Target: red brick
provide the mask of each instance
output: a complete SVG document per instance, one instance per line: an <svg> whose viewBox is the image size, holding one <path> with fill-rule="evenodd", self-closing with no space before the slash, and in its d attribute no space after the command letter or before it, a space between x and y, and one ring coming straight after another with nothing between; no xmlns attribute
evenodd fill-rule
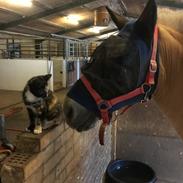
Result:
<svg viewBox="0 0 183 183"><path fill-rule="evenodd" d="M53 144L50 144L43 152L39 153L36 155L32 156L32 157L27 164L24 169L24 174L25 178L29 177L34 171L50 158L54 152L54 148Z"/></svg>
<svg viewBox="0 0 183 183"><path fill-rule="evenodd" d="M17 136L16 145L17 149L19 152L30 153L37 153L42 151L43 150L51 143L60 135L61 135L64 130L64 125L63 123L51 129L43 131L43 133L38 135L35 135L31 133L22 133L18 135Z"/></svg>
<svg viewBox="0 0 183 183"><path fill-rule="evenodd" d="M20 169L16 167L14 167L10 165L4 165L1 170L1 182L4 183L15 183L15 179L18 183L22 183L24 182L24 178L23 171L20 171Z"/></svg>

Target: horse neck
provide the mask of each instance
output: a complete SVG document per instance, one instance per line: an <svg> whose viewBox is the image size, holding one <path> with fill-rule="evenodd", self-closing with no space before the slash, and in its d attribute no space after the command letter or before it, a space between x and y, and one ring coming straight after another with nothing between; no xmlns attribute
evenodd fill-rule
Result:
<svg viewBox="0 0 183 183"><path fill-rule="evenodd" d="M177 129L182 137L183 139L183 86L182 82L183 74L183 35L177 32L170 28L160 25L159 28L159 43L160 65L160 70L157 89L154 97L156 101L160 107L175 124L176 129Z"/></svg>

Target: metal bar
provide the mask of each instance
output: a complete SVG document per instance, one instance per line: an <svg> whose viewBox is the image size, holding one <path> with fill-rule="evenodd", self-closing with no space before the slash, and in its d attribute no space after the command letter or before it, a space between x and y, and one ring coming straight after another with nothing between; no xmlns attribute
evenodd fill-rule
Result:
<svg viewBox="0 0 183 183"><path fill-rule="evenodd" d="M27 40L37 39L41 39L48 40L48 37L45 37L34 34L33 36L33 34L23 33L19 33L11 31L0 31L0 33L4 34L8 36L11 36L11 37L0 38L0 40L4 39L8 39L12 38L12 36L13 34L14 38L19 39L23 39L23 37L26 37ZM62 41L65 37L66 39L66 37L70 39L74 39L74 38L67 36L65 36L53 34L51 40L58 41ZM80 39L76 39L74 40L78 40Z"/></svg>
<svg viewBox="0 0 183 183"><path fill-rule="evenodd" d="M73 40L82 41L79 39L68 36L61 35L55 34L51 34L52 37L60 38Z"/></svg>
<svg viewBox="0 0 183 183"><path fill-rule="evenodd" d="M12 51L12 53L10 52L10 55L11 55L10 57L12 56L14 58L15 57L15 52L14 51ZM13 50L15 49L15 45L14 45L14 38L12 38ZM11 54L12 54L12 55Z"/></svg>
<svg viewBox="0 0 183 183"><path fill-rule="evenodd" d="M42 55L38 54L29 54L22 53L21 56L21 58L27 58L22 56L28 56L26 57L30 56L35 58L36 55L38 56L42 56L46 58L48 57L48 54L40 54ZM51 54L51 56L56 56L58 54ZM16 58L15 57L15 59L16 59Z"/></svg>
<svg viewBox="0 0 183 183"><path fill-rule="evenodd" d="M76 0L76 1L62 5L52 9L46 10L42 12L29 16L13 21L9 22L10 23L1 24L0 26L0 30L3 30L8 28L17 26L17 25L25 23L29 21L30 21L44 17L57 13L63 11L67 10L83 5L97 0Z"/></svg>
<svg viewBox="0 0 183 183"><path fill-rule="evenodd" d="M9 35L15 35L20 36L31 37L36 38L34 37L39 38L46 38L44 37L39 35L33 34L23 33L11 31L1 31L0 29L0 33L6 34Z"/></svg>
<svg viewBox="0 0 183 183"><path fill-rule="evenodd" d="M33 58L38 59L40 58L35 58L35 56L41 56L43 58L47 59L48 58L48 54L40 54L42 55L36 54L27 54L21 53L21 57L19 58ZM51 54L51 56L58 56L58 52L54 54ZM70 56L70 58L79 58L76 56ZM59 55L63 57L65 55ZM14 57L14 58L11 59L18 59ZM86 57L84 56L79 56L82 57ZM11 57L6 57L9 58Z"/></svg>
<svg viewBox="0 0 183 183"><path fill-rule="evenodd" d="M51 35L49 35L48 44L48 60L51 60L51 51L50 53L51 49L51 39L50 41Z"/></svg>
<svg viewBox="0 0 183 183"><path fill-rule="evenodd" d="M61 29L65 28L60 25L54 22L44 19L39 19L40 22L46 24L44 25L48 25L56 28L63 28Z"/></svg>
<svg viewBox="0 0 183 183"><path fill-rule="evenodd" d="M33 42L17 42L17 41L14 43L18 43L22 44L21 48L28 48L26 49L31 48L35 48L33 47L38 45L40 44L34 44L34 46L30 45L24 45L25 43L28 44L33 44ZM6 44L0 44L0 46L6 46Z"/></svg>
<svg viewBox="0 0 183 183"><path fill-rule="evenodd" d="M117 127L118 119L116 119L113 123L112 127L111 131L112 129L112 151L111 152L112 160L115 160L116 159L117 145Z"/></svg>
<svg viewBox="0 0 183 183"><path fill-rule="evenodd" d="M49 35L49 33L37 28L32 27L25 25L27 26L23 25L19 25L18 27L20 27L21 29L21 27L28 30L33 31L39 32L46 35Z"/></svg>
<svg viewBox="0 0 183 183"><path fill-rule="evenodd" d="M9 39L6 39L6 49L8 50Z"/></svg>
<svg viewBox="0 0 183 183"><path fill-rule="evenodd" d="M21 50L21 52L32 52L36 51L49 52L48 51L48 50L37 49L33 49L35 50ZM59 52L63 53L65 51L49 51L50 52L54 53L58 53ZM13 50L7 49L1 49L0 51L11 51ZM15 49L12 51L19 51L19 49Z"/></svg>
<svg viewBox="0 0 183 183"><path fill-rule="evenodd" d="M21 26L16 26L18 27L13 29L12 27L12 29L13 31L21 34L21 33L24 34L34 35L44 37L48 37L49 35L49 33L37 30L33 29L35 28L31 29L33 28L28 28L25 26L19 25Z"/></svg>

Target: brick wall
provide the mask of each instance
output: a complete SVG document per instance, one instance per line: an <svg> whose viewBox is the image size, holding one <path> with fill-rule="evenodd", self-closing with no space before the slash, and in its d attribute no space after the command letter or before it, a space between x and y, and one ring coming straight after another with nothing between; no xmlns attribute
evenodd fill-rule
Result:
<svg viewBox="0 0 183 183"><path fill-rule="evenodd" d="M40 135L35 135L27 133L23 133L17 137L17 151L7 158L3 163L1 171L1 179L2 183L101 183L104 175L105 170L108 164L111 159L112 141L112 127L109 127L106 132L105 139L105 146L100 146L98 140L98 126L88 132L78 133L69 128L66 124L62 123L62 124Z"/></svg>

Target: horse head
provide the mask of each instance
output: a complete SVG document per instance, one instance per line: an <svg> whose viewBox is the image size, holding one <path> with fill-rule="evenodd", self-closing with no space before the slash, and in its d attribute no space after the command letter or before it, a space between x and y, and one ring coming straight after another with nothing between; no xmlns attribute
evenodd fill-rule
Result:
<svg viewBox="0 0 183 183"><path fill-rule="evenodd" d="M82 73L90 83L92 87L104 100L108 100L130 92L134 90L143 84L145 80L149 66L152 49L153 36L157 18L157 9L155 0L149 0L140 17L137 19L130 20L123 16L118 15L108 8L109 14L119 30L119 34L116 36L112 36L107 39L97 47L92 56L89 63L88 63L81 69ZM64 104L64 111L67 123L71 127L79 131L87 130L94 126L97 120L101 118L98 108L95 102L81 80L78 80L67 94ZM110 115L111 118L112 111Z"/></svg>

